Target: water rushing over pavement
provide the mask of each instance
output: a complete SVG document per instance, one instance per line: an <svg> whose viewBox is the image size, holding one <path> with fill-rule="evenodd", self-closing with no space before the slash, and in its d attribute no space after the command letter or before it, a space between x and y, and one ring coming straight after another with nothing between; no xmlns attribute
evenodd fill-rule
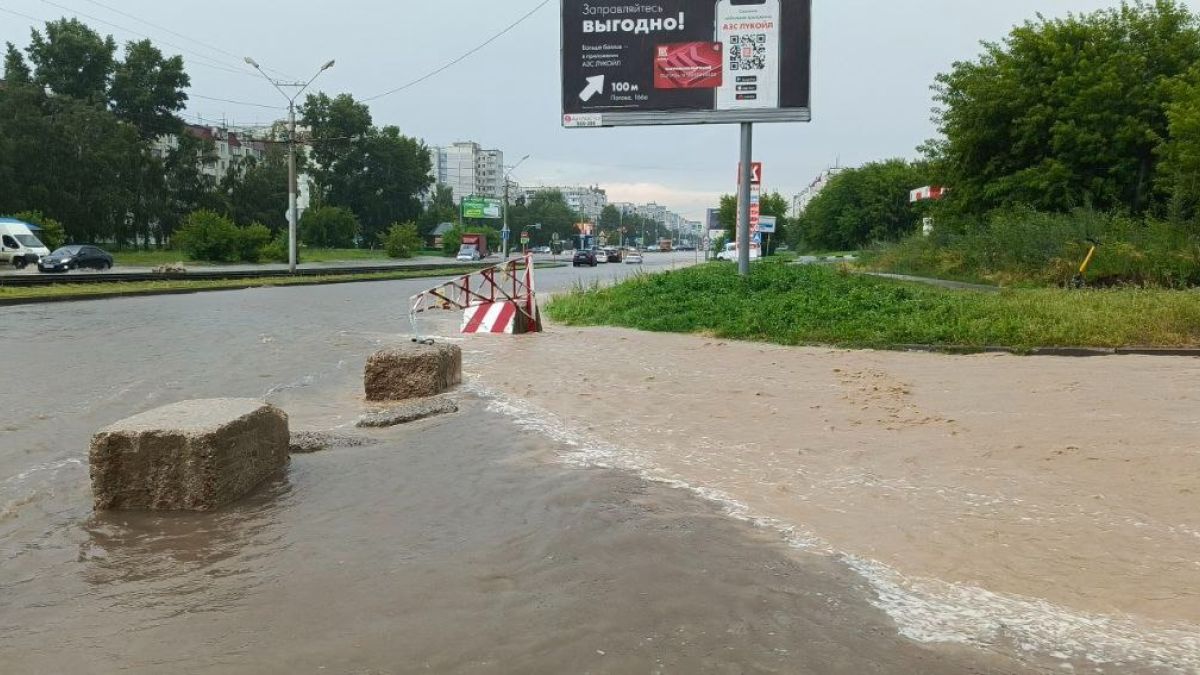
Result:
<svg viewBox="0 0 1200 675"><path fill-rule="evenodd" d="M3 673L542 672L1019 673L1008 659L981 653L932 649L902 639L858 577L836 561L796 555L771 534L726 518L712 505L621 471L572 468L552 461L561 449L555 440L517 427L465 394L462 414L400 430L373 433L382 443L294 458L289 473L253 498L213 515L91 514L85 450L91 433L116 419L181 399L229 396L264 397L291 413L294 428L347 432L360 411L359 380L365 355L402 337L405 299L428 282L391 282L363 285L261 290L5 309L0 335L8 360L28 370L22 385L0 391L0 396L0 643ZM541 288L563 288L574 280L628 272L627 269L544 273Z"/></svg>

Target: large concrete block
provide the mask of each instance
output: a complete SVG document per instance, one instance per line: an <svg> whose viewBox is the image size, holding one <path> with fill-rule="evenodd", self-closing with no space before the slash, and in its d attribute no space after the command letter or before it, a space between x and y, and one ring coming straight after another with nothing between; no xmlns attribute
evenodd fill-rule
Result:
<svg viewBox="0 0 1200 675"><path fill-rule="evenodd" d="M462 382L462 352L458 346L443 344L428 345L422 344L413 344L380 351L371 356L366 365L364 379L367 401L399 401L437 396Z"/></svg>
<svg viewBox="0 0 1200 675"><path fill-rule="evenodd" d="M96 510L209 511L244 497L285 467L289 460L288 418L281 410L260 401L241 399L218 399L181 402L138 415L100 430L93 438L90 453L90 470Z"/></svg>

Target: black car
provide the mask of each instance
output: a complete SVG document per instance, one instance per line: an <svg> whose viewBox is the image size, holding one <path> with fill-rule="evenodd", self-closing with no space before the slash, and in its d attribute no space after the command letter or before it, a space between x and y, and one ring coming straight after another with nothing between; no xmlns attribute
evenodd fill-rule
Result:
<svg viewBox="0 0 1200 675"><path fill-rule="evenodd" d="M623 255L621 250L617 248L609 248L604 250L604 253L607 257L607 263L621 263L623 260Z"/></svg>
<svg viewBox="0 0 1200 675"><path fill-rule="evenodd" d="M38 265L39 270L46 273L59 272L65 272L77 269L86 269L107 270L112 268L114 261L112 256L106 252L94 246L80 245L72 245L58 249L49 255L42 258Z"/></svg>
<svg viewBox="0 0 1200 675"><path fill-rule="evenodd" d="M573 260L573 267L585 266L596 267L598 263L597 261L596 254L593 250L577 250L574 255Z"/></svg>

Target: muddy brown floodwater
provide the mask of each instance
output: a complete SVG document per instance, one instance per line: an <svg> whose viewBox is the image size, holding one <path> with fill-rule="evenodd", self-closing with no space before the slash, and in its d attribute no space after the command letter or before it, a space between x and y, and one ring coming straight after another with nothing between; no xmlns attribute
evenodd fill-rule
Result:
<svg viewBox="0 0 1200 675"><path fill-rule="evenodd" d="M462 413L398 430L361 432L351 428L360 411L361 364L372 350L404 339L403 300L427 284L395 282L305 289L277 289L6 309L0 336L8 362L21 364L30 377L0 393L0 671L7 675L58 673L1018 673L1038 664L1003 647L987 650L909 640L877 604L877 591L845 561L792 549L775 531L729 517L722 505L626 470L586 467L570 462L578 447L505 415L506 401L461 392ZM213 396L262 397L290 412L294 429L369 437L376 443L295 457L287 473L253 498L216 513L199 515L92 514L85 453L90 433L114 420L177 400ZM546 286L567 286L580 272L547 274Z"/></svg>
<svg viewBox="0 0 1200 675"><path fill-rule="evenodd" d="M533 339L474 342L468 356L476 390L489 392L526 425L575 444L581 464L623 467L689 488L726 506L731 514L775 529L800 549L833 555L860 572L876 591L875 603L897 621L904 634L929 643L1016 644L1024 653L1050 655L1068 669L1098 672L1200 672L1200 358L1117 357L1094 360L986 355L970 357L782 347L621 330L555 328Z"/></svg>

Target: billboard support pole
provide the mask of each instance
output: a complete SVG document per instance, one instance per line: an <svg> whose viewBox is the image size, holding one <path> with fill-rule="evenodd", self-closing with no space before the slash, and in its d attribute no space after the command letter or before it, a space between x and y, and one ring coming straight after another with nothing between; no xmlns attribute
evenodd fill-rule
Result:
<svg viewBox="0 0 1200 675"><path fill-rule="evenodd" d="M741 158L739 184L737 236L738 243L739 275L745 277L750 276L750 232L751 194L753 178L753 123L741 123Z"/></svg>

